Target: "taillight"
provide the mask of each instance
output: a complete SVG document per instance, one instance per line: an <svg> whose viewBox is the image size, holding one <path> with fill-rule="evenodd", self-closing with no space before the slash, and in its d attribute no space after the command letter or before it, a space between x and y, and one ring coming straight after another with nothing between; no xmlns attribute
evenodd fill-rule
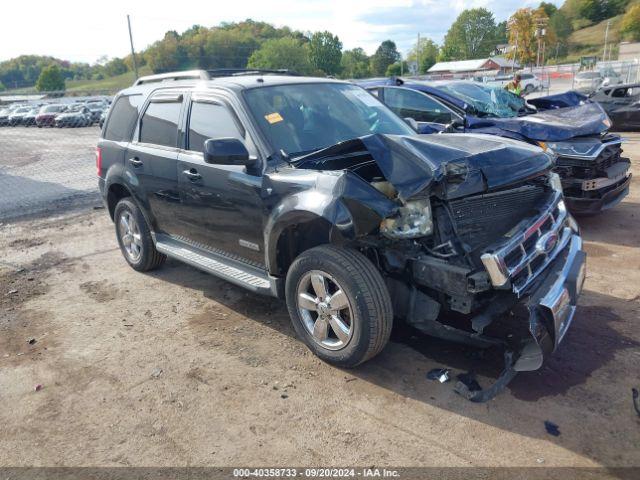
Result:
<svg viewBox="0 0 640 480"><path fill-rule="evenodd" d="M102 171L102 154L101 149L100 147L96 147L96 164L97 174L100 178L101 177Z"/></svg>

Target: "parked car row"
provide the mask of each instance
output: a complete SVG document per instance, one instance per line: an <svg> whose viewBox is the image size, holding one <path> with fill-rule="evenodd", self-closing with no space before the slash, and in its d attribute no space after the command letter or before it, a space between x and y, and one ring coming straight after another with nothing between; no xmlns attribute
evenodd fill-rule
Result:
<svg viewBox="0 0 640 480"><path fill-rule="evenodd" d="M583 212L582 202L567 203L576 190L596 197L588 209L609 208L626 194L629 177L619 138L608 134L609 122L601 107L582 96L547 97L530 107L510 92L469 82L433 85L395 80L362 82L369 91L351 83L323 78L305 78L266 71L202 71L169 73L142 78L115 98L96 150L98 183L124 259L138 272L159 268L169 256L255 292L285 300L296 333L314 354L335 365L351 368L377 355L388 342L393 322L402 322L425 333L483 348L504 347L505 368L495 384L487 389L455 387L471 401L486 401L500 391L518 372L537 370L559 346L573 321L587 266L580 231L570 209ZM566 159L570 174L555 165L558 158Z"/></svg>
<svg viewBox="0 0 640 480"><path fill-rule="evenodd" d="M45 127L86 127L96 124L102 126L101 120L109 107L108 101L100 99L67 104L61 103L53 103L34 105L28 105L14 104L0 110L0 126L36 126L40 128Z"/></svg>

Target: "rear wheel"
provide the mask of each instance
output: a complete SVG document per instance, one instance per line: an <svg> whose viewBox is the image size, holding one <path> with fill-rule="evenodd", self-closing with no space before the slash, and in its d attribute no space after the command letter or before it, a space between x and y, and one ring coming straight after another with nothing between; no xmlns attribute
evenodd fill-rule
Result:
<svg viewBox="0 0 640 480"><path fill-rule="evenodd" d="M125 259L131 267L138 271L149 271L157 268L165 262L166 256L158 252L156 249L149 229L142 213L135 203L129 198L124 198L117 203L114 212L114 218L116 234L121 251Z"/></svg>
<svg viewBox="0 0 640 480"><path fill-rule="evenodd" d="M389 340L393 319L390 297L382 276L372 263L362 254L354 250L325 245L308 250L299 256L290 267L286 281L287 306L296 332L312 352L325 361L341 367L353 367L377 355Z"/></svg>

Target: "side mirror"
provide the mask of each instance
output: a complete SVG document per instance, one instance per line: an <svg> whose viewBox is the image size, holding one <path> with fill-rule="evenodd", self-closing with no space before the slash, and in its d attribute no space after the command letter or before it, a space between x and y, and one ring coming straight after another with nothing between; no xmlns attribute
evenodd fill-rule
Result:
<svg viewBox="0 0 640 480"><path fill-rule="evenodd" d="M211 164L232 165L249 165L255 162L255 159L251 158L248 151L241 140L234 138L221 138L219 139L209 139L204 142L203 155L204 153L204 161Z"/></svg>
<svg viewBox="0 0 640 480"><path fill-rule="evenodd" d="M418 122L414 119L410 117L405 117L404 120L411 128L417 132L418 130Z"/></svg>
<svg viewBox="0 0 640 480"><path fill-rule="evenodd" d="M447 132L454 132L459 128L464 127L464 122L462 121L458 118L454 118L451 122L447 124L444 131Z"/></svg>

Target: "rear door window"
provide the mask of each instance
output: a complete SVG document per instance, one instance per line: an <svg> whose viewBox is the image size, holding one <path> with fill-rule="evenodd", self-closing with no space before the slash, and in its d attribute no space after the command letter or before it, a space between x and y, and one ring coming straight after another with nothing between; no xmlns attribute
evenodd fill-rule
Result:
<svg viewBox="0 0 640 480"><path fill-rule="evenodd" d="M419 122L427 122L447 124L453 120L452 112L441 104L425 94L412 90L400 88L384 88L384 101L390 109L403 118L412 118Z"/></svg>
<svg viewBox="0 0 640 480"><path fill-rule="evenodd" d="M140 142L156 145L171 147L177 147L178 131L178 125L182 103L181 101L151 101L145 112L141 120L140 131Z"/></svg>
<svg viewBox="0 0 640 480"><path fill-rule="evenodd" d="M133 128L138 117L138 108L142 101L142 95L126 95L118 98L114 104L106 126L104 138L108 140L119 141L130 141ZM60 107L56 107L55 111L60 111Z"/></svg>
<svg viewBox="0 0 640 480"><path fill-rule="evenodd" d="M192 103L189 120L188 137L187 149L191 151L202 152L205 141L212 138L237 138L243 140L243 136L236 123L234 116L225 105L214 103L196 101Z"/></svg>

